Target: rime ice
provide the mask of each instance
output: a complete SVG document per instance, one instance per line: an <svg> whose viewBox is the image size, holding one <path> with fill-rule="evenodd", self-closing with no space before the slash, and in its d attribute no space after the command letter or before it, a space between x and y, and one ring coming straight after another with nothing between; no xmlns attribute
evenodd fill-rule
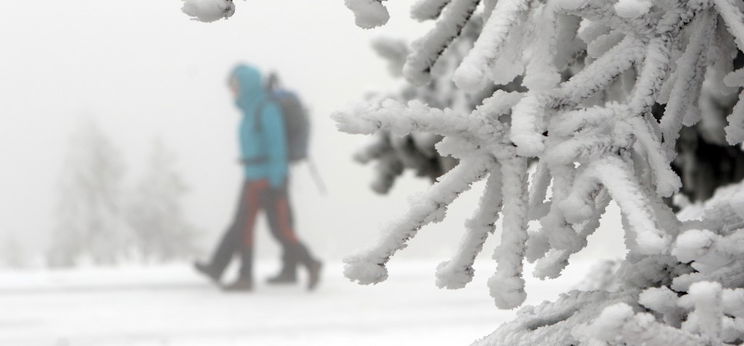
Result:
<svg viewBox="0 0 744 346"><path fill-rule="evenodd" d="M635 344L657 345L735 342L744 339L744 319L724 312L723 297L741 297L743 257L742 186L736 187L738 193L721 192L700 221L681 220L663 200L678 193L683 182L671 168L681 131L718 114L701 110L707 96L733 100L730 113L718 128L732 146L744 142L744 108L741 71L734 71L732 62L744 46L744 17L740 4L734 0L692 1L640 0L553 0L543 1L519 0L420 0L413 8L414 19L437 21L429 33L413 43L402 71L412 84L430 82L432 70L470 23L480 24L474 45L461 57L451 78L461 90L474 91L490 86L497 90L473 110L432 106L421 102L377 99L335 116L341 130L362 134L385 132L394 134L429 133L443 137L437 151L460 162L390 226L380 242L347 262L347 273L361 283L376 283L387 277L386 263L428 224L446 216L447 206L475 181L488 179L480 205L465 226L462 242L451 258L437 267L436 285L446 288L463 288L475 274L472 264L500 214L504 225L499 250L493 255L499 267L487 283L498 308L516 308L524 300L523 260L536 261L535 275L542 278L558 277L573 255L584 248L611 200L620 206L629 255L615 271L611 284L592 292L567 294L557 302L523 310L519 318L481 341L482 345ZM535 160L537 168L531 180L527 178L528 160ZM527 222L536 221L541 226L528 233ZM520 87L502 91L511 81ZM673 304L659 300L678 296Z"/></svg>
<svg viewBox="0 0 744 346"><path fill-rule="evenodd" d="M235 6L232 0L183 0L184 2L182 9L183 12L188 15L194 20L205 22L213 22L222 19L226 19L232 16L235 11Z"/></svg>
<svg viewBox="0 0 744 346"><path fill-rule="evenodd" d="M382 0L345 0L346 6L355 14L355 21L358 26L362 28L369 29L383 25L389 20L389 14L386 8L381 3Z"/></svg>

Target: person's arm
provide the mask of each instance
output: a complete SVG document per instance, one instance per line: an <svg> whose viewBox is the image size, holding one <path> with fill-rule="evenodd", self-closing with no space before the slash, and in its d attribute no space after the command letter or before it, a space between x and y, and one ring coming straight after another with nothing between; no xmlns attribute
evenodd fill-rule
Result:
<svg viewBox="0 0 744 346"><path fill-rule="evenodd" d="M279 107L272 103L268 103L264 108L261 114L262 125L267 143L269 175L269 181L272 187L279 188L285 183L288 172L288 160L286 134L283 116Z"/></svg>

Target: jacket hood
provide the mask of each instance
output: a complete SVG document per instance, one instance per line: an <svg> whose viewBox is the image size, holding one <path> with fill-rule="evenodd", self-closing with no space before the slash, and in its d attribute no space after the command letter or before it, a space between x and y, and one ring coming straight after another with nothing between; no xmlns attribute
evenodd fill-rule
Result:
<svg viewBox="0 0 744 346"><path fill-rule="evenodd" d="M261 74L258 69L252 66L242 64L235 67L231 75L237 83L239 88L239 92L236 101L237 106L243 110L248 111L254 108L255 104L260 100L264 98L266 93L263 87L263 83Z"/></svg>

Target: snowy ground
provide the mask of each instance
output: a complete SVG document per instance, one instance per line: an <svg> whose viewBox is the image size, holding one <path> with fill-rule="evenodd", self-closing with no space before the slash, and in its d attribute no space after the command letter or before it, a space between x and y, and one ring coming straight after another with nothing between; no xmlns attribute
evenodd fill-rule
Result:
<svg viewBox="0 0 744 346"><path fill-rule="evenodd" d="M323 284L316 293L307 293L298 287L273 288L261 284L253 294L224 294L191 272L187 265L143 268L101 269L48 272L0 272L0 345L24 346L31 345L78 346L127 345L210 345L465 345L491 332L501 323L510 319L514 312L496 310L488 295L485 283L494 266L489 262L478 262L476 280L464 290L454 291L439 290L433 284L433 272L436 262L393 262L390 266L390 280L374 287L359 287L342 278L340 263L326 265ZM587 269L587 265L579 263L570 267L565 278L546 282L528 278L528 304L554 298L561 292L568 290ZM258 277L263 277L272 270L272 266L261 263Z"/></svg>

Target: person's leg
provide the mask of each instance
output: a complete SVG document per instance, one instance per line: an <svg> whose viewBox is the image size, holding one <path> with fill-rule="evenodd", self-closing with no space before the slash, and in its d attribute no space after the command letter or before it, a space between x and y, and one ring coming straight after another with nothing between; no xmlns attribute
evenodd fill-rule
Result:
<svg viewBox="0 0 744 346"><path fill-rule="evenodd" d="M262 202L262 206L266 209L269 228L274 239L280 244L282 249L281 264L281 268L278 274L268 278L267 283L272 284L292 284L297 282L297 267L299 263L296 252L291 245L291 239L297 240L293 233L290 237L285 236L282 232L284 225L279 221L280 217L278 211L276 199L278 194L273 190ZM288 210L288 215L285 217L287 224L293 227L293 216L291 210Z"/></svg>
<svg viewBox="0 0 744 346"><path fill-rule="evenodd" d="M249 182L245 182L240 193L238 204L232 224L224 234L209 263L205 264L199 263L195 264L196 268L214 280L218 282L227 267L235 253L242 249L251 249L245 245L246 232L252 233L252 229L258 208L258 197L254 194L255 187Z"/></svg>
<svg viewBox="0 0 744 346"><path fill-rule="evenodd" d="M298 238L295 232L292 217L292 213L286 188L281 189L271 189L262 203L267 212L270 228L272 233L282 246L284 252L289 260L293 261L286 264L296 267L297 263L301 264L307 268L310 276L308 286L309 289L314 289L318 282L321 266L321 262L314 258L308 249Z"/></svg>
<svg viewBox="0 0 744 346"><path fill-rule="evenodd" d="M195 265L196 269L213 279L215 281L219 281L225 269L228 265L239 246L238 238L240 225L244 223L247 213L248 183L244 182L238 197L238 201L234 216L231 224L221 238L209 262L205 263L197 262Z"/></svg>
<svg viewBox="0 0 744 346"><path fill-rule="evenodd" d="M246 200L246 216L243 223L239 224L236 228L236 236L235 241L240 260L240 266L237 279L232 283L223 287L229 291L249 291L253 289L253 252L254 230L255 221L260 207L261 196L265 193L266 185L263 181L250 181L248 185Z"/></svg>

